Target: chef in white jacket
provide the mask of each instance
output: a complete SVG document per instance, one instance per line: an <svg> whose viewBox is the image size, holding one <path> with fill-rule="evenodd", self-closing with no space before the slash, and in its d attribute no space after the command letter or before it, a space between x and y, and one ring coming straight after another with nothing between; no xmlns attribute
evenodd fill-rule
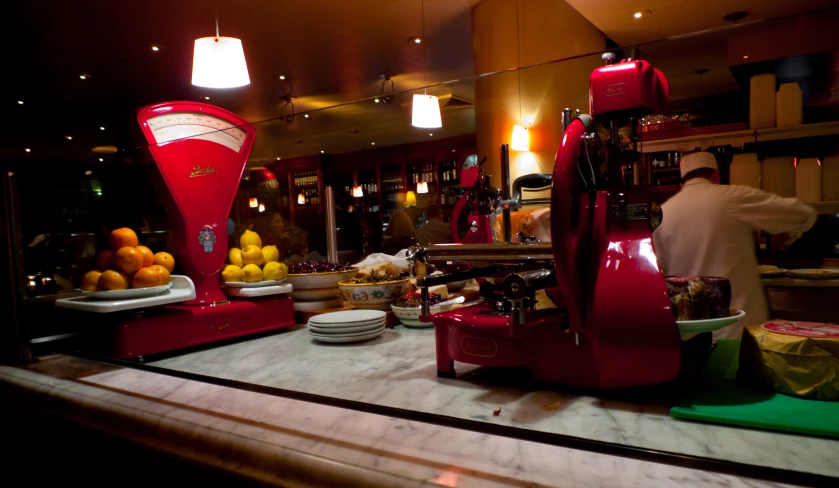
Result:
<svg viewBox="0 0 839 488"><path fill-rule="evenodd" d="M659 265L665 276L709 276L724 277L730 280L732 291L732 308L746 311L745 320L714 333L714 338L740 338L745 323L760 323L768 320L768 309L758 269L753 232L759 229L775 236L785 246L812 227L817 216L813 208L794 198L785 198L750 187L738 185L721 185L715 156L707 152L696 152L684 156L681 161L682 190L662 205L663 220L653 235Z"/></svg>

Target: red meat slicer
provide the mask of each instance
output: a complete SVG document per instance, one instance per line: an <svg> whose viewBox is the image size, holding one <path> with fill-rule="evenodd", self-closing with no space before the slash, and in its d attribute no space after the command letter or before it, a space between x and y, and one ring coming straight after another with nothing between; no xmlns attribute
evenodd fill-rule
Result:
<svg viewBox="0 0 839 488"><path fill-rule="evenodd" d="M637 187L622 187L623 181L613 175L621 159L636 158L636 152L621 150L617 135L618 123L662 108L670 100L667 79L645 61L629 60L597 68L590 76L590 115L578 115L572 119L566 110L565 130L556 155L552 178L550 243L535 242L522 236L522 243L512 243L509 213L520 199L520 184L511 189L506 145L502 145L502 199L496 205L504 209L505 243L437 245L409 250L410 259L432 262L470 261L472 270L417 280L422 292L422 320L435 323L438 376L454 377L454 361L494 367L526 367L537 381L586 388L617 389L665 382L677 376L681 362L681 341L650 237L656 219L660 219L651 190ZM483 303L431 316L425 300L429 286L481 276L494 278L494 283L482 284ZM535 310L534 293L542 288L556 307ZM611 129L603 132L598 121Z"/></svg>
<svg viewBox="0 0 839 488"><path fill-rule="evenodd" d="M196 299L181 304L156 307L128 314L103 314L114 318L104 318L95 331L96 340L89 343L87 348L111 357L126 358L138 357L290 326L295 324L292 299L282 294L257 298L228 300L220 288L218 275L227 257L227 219L255 138L255 129L244 119L228 111L209 104L185 101L158 104L141 108L136 116L140 127L144 162L154 161L159 172L150 172L162 190L161 179L168 191L157 191L157 195L164 199L171 219L176 261L196 285Z"/></svg>

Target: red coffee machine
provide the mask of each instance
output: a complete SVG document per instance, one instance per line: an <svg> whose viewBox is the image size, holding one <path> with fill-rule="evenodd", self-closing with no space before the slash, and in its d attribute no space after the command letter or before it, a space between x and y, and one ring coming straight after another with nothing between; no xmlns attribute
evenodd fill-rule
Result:
<svg viewBox="0 0 839 488"><path fill-rule="evenodd" d="M171 220L175 259L195 285L195 299L179 304L148 308L130 313L108 314L88 337L87 348L110 357L127 358L138 357L280 328L295 324L291 297L279 295L245 299L227 297L220 288L219 274L228 254L227 219L255 138L255 129L244 119L226 110L207 104L187 101L157 104L139 109L137 119L141 132L144 163L157 165L151 172L161 188L156 197L164 200Z"/></svg>
<svg viewBox="0 0 839 488"><path fill-rule="evenodd" d="M612 176L622 160L638 157L618 140L617 127L637 117L664 107L670 96L666 78L644 61L630 60L597 68L590 76L590 114L564 120L565 130L556 154L552 177L551 210L551 243L538 242L521 235L522 243L510 243L509 217L505 215L505 242L488 244L450 244L410 250L411 259L431 262L470 261L471 271L417 280L423 294L423 319L435 324L438 376L455 377L454 362L499 367L523 367L529 369L535 380L577 387L613 389L667 382L678 374L681 362L681 340L652 245L652 230L660 216L652 191L638 187L624 187L621 179ZM424 300L429 286L476 277L490 277L481 287L483 303L431 316ZM520 185L510 185L506 145L502 145L502 198L496 206L509 213L520 199ZM543 290L555 307L537 309L536 291Z"/></svg>

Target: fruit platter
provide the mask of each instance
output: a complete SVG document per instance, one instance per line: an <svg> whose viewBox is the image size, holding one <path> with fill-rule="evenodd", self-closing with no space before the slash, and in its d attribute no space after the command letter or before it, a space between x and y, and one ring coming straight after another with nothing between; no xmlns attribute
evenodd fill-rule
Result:
<svg viewBox="0 0 839 488"><path fill-rule="evenodd" d="M283 283L288 275L288 269L286 265L279 261L280 256L278 248L274 245L262 246L262 241L259 235L253 231L247 230L240 238L240 247L231 248L228 252L228 263L223 269L221 275L222 285L231 288L253 288L273 286Z"/></svg>

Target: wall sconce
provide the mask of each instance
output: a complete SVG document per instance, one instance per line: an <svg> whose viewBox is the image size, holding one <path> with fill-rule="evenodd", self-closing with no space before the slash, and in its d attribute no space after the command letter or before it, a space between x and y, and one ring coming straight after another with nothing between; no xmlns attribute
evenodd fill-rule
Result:
<svg viewBox="0 0 839 488"><path fill-rule="evenodd" d="M513 126L511 146L511 149L518 151L529 151L529 133L527 128L521 125L517 124Z"/></svg>
<svg viewBox="0 0 839 488"><path fill-rule="evenodd" d="M261 213L265 211L265 205L263 204L259 204L258 211Z"/></svg>
<svg viewBox="0 0 839 488"><path fill-rule="evenodd" d="M428 187L427 182L421 181L417 183L417 194L427 194L428 192Z"/></svg>
<svg viewBox="0 0 839 488"><path fill-rule="evenodd" d="M416 206L417 202L417 198L415 193L412 191L407 191L406 196L406 203L405 201L406 206Z"/></svg>
<svg viewBox="0 0 839 488"><path fill-rule="evenodd" d="M257 208L259 204L258 203L258 199L254 197L251 197L249 200L249 207L252 208Z"/></svg>
<svg viewBox="0 0 839 488"><path fill-rule="evenodd" d="M303 193L299 193L297 197L297 202L300 206L301 205L305 204L305 196Z"/></svg>
<svg viewBox="0 0 839 488"><path fill-rule="evenodd" d="M363 190L361 186L353 186L352 192L352 196L358 198L363 197L364 195Z"/></svg>

